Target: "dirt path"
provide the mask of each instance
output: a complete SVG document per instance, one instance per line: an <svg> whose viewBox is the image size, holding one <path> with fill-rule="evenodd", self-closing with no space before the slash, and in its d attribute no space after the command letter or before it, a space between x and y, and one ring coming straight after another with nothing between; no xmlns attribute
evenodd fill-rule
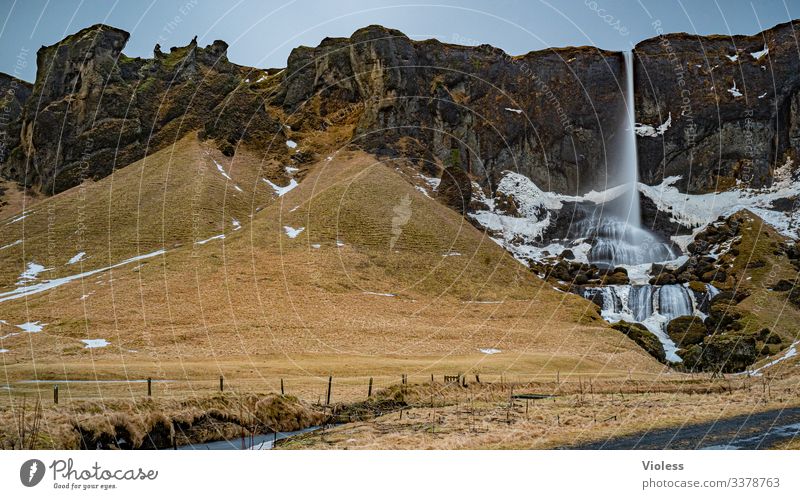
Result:
<svg viewBox="0 0 800 499"><path fill-rule="evenodd" d="M627 449L735 449L767 449L775 447L779 443L800 437L800 407L792 407L727 418L711 422L643 432L637 434L579 445L571 448L616 450Z"/></svg>

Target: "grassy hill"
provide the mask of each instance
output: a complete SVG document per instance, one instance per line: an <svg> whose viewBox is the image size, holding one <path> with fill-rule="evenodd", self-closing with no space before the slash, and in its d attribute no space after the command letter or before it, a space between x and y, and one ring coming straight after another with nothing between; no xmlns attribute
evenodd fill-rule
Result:
<svg viewBox="0 0 800 499"><path fill-rule="evenodd" d="M22 237L24 243L3 250L2 330L4 358L10 378L81 378L158 375L182 380L213 373L258 379L279 374L316 377L331 372L344 376L453 371L536 376L585 371L611 376L635 369L658 374L663 368L618 331L610 330L587 300L556 290L533 275L459 215L418 190L400 173L401 167L356 150L343 150L296 173L301 183L279 197L264 177L280 188L291 184L279 166L242 153L230 161L191 136L94 184L81 186L33 205L24 219L9 225L19 232L3 234L2 246ZM128 258L162 249L166 252L79 278L43 292L8 298L26 264L34 261L46 267L30 284L117 264ZM84 348L87 339L105 339L110 345L100 348ZM41 332L23 333L17 324L41 324ZM86 258L70 266L67 261L81 250ZM229 180L217 170L214 160L223 165ZM479 350L493 348L501 352L489 355Z"/></svg>

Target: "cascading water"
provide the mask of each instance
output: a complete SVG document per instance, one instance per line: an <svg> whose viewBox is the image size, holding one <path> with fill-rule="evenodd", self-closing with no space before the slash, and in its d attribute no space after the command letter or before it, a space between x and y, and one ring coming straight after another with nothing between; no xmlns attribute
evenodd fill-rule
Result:
<svg viewBox="0 0 800 499"><path fill-rule="evenodd" d="M619 121L616 137L614 161L617 165L616 176L620 184L626 186L623 192L614 202L603 207L601 212L582 221L578 227L583 237L592 238L594 242L588 256L593 263L603 266L633 265L674 259L675 255L667 244L660 240L656 235L641 227L641 220L638 187L638 161L635 130L634 85L633 74L633 52L625 52L625 109L624 118Z"/></svg>
<svg viewBox="0 0 800 499"><path fill-rule="evenodd" d="M681 285L672 284L674 285L665 285L661 286L658 292L658 309L659 313L669 320L682 316L693 315L694 311L694 306L692 298L688 289Z"/></svg>
<svg viewBox="0 0 800 499"><path fill-rule="evenodd" d="M627 51L624 55L626 77L624 119L620 120L615 146L618 182L627 187L620 196L588 216L578 224L576 232L592 242L592 247L588 254L589 260L599 266L609 267L638 265L673 260L677 257L671 247L657 236L641 226L641 219L638 188L638 160L636 146L633 65L633 54ZM667 361L680 362L676 345L665 331L668 322L677 317L687 315L703 315L696 305L697 299L688 288L682 285L663 285L640 284L606 286L584 289L584 296L600 304L604 318L610 322L625 321L641 323L658 338L664 347ZM707 303L714 290L710 289L701 298Z"/></svg>

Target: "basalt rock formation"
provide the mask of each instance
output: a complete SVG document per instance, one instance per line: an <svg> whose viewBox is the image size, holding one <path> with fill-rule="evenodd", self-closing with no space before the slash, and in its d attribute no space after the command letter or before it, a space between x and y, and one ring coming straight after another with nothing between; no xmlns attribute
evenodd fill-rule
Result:
<svg viewBox="0 0 800 499"><path fill-rule="evenodd" d="M2 167L2 176L52 195L74 186L86 179L98 179L174 141L193 130L201 129L224 141L255 137L265 133L274 134L278 128L275 122L267 117L256 94L242 83L254 70L229 63L226 56L227 44L219 40L202 49L194 40L187 46L172 49L164 54L157 45L152 59L130 58L121 53L130 34L122 30L97 24L68 37L56 45L41 48L37 54L37 74L35 83L18 118L20 133Z"/></svg>
<svg viewBox="0 0 800 499"><path fill-rule="evenodd" d="M681 188L691 193L725 190L740 182L753 187L771 185L773 170L791 158L796 166L800 147L800 59L797 52L796 21L779 25L753 36L697 36L684 33L664 35L641 42L635 47L636 59L635 76L637 121L654 127L656 133L638 138L640 180L653 185L666 176L682 175ZM656 128L670 121L661 136Z"/></svg>
<svg viewBox="0 0 800 499"><path fill-rule="evenodd" d="M157 45L152 59L129 58L122 53L129 33L97 24L37 52L37 79L30 92L18 92L8 118L6 152L0 155L2 176L48 193L60 192L88 178L100 178L193 130L204 130L228 154L243 140L285 155L282 122L298 133L315 132L346 122L353 124L350 141L382 156L401 156L416 162L424 171L439 173L456 154L464 171L490 191L504 170L522 172L544 190L572 194L606 188L613 179L616 161L611 156L623 103L624 65L622 54L589 47L547 49L513 57L488 45L468 47L433 40L413 41L398 31L374 25L357 31L349 38L327 38L318 46L293 49L286 70L257 70L228 62L224 41L201 47L195 42L163 52ZM800 141L800 75L791 22L752 36L715 36L665 35L644 41L635 47L636 120L651 127L638 136L640 180L656 184L666 175L683 175L682 187L691 192L723 190L741 181L754 186L769 185L775 167L796 156ZM0 90L8 86L9 76L0 77Z"/></svg>

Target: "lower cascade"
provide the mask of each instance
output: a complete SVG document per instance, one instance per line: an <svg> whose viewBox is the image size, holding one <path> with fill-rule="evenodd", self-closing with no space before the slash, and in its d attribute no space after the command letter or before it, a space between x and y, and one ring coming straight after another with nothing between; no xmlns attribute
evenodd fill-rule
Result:
<svg viewBox="0 0 800 499"><path fill-rule="evenodd" d="M707 283L705 292L698 293L681 284L659 285L641 284L643 285L616 285L585 288L582 293L584 297L600 305L603 318L610 322L624 321L642 324L659 339L664 348L667 360L673 362L683 361L677 354L677 347L667 333L667 324L673 319L683 316L696 316L703 320L706 316L702 309L719 290Z"/></svg>

